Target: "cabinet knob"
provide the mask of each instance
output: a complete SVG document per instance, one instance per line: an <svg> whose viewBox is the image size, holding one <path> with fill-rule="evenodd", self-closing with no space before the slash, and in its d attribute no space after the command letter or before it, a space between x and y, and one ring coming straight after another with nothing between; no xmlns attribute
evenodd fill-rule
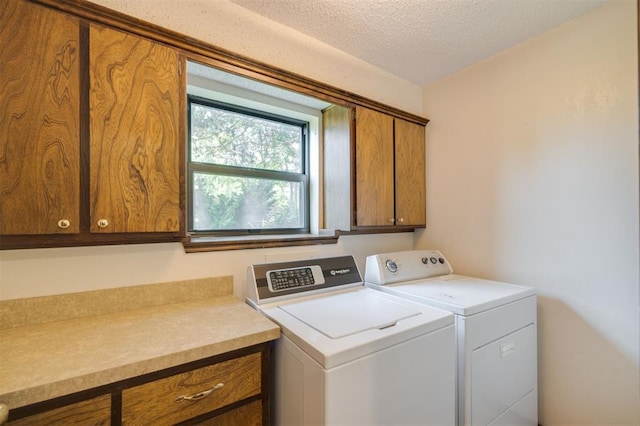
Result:
<svg viewBox="0 0 640 426"><path fill-rule="evenodd" d="M403 218L399 218L398 221L398 222L403 223L404 221L404 219Z"/></svg>
<svg viewBox="0 0 640 426"><path fill-rule="evenodd" d="M97 223L99 228L104 228L108 227L109 223L108 220L104 219L99 219Z"/></svg>
<svg viewBox="0 0 640 426"><path fill-rule="evenodd" d="M390 218L388 221L388 222L393 223L395 222L395 218Z"/></svg>
<svg viewBox="0 0 640 426"><path fill-rule="evenodd" d="M60 219L57 224L59 228L64 229L69 228L70 224L70 221L65 219Z"/></svg>

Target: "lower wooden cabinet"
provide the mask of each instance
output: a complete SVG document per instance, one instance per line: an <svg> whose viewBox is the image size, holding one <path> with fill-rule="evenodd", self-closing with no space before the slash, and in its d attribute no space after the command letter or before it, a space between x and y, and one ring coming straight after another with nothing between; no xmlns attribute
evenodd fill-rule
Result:
<svg viewBox="0 0 640 426"><path fill-rule="evenodd" d="M198 425L205 426L231 426L258 425L262 424L262 405L257 401L219 415L213 418L198 423Z"/></svg>
<svg viewBox="0 0 640 426"><path fill-rule="evenodd" d="M43 425L69 425L73 424L84 425L111 425L111 399L110 395L103 395L95 398L70 404L62 407L25 417L15 421L10 421L10 425L20 426Z"/></svg>
<svg viewBox="0 0 640 426"><path fill-rule="evenodd" d="M123 425L151 424L159 426L176 424L260 394L261 390L261 358L259 352L168 377L124 390L122 394L122 421Z"/></svg>
<svg viewBox="0 0 640 426"><path fill-rule="evenodd" d="M269 425L268 371L269 343L264 343L251 347L136 377L97 388L16 409L11 409L9 413L9 425L67 425L71 424L94 425L152 425L156 426L182 424L190 424L218 426L234 426Z"/></svg>

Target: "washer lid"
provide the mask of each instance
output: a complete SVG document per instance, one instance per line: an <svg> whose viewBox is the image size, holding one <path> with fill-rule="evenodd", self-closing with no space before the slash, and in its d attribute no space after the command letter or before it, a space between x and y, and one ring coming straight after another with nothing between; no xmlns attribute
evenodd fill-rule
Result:
<svg viewBox="0 0 640 426"><path fill-rule="evenodd" d="M375 286L379 289L439 308L448 310L459 315L471 315L509 303L535 294L535 288L455 275L450 275L422 280L383 286Z"/></svg>
<svg viewBox="0 0 640 426"><path fill-rule="evenodd" d="M438 333L454 326L454 315L450 312L432 307L371 289L361 287L343 292L318 295L304 300L281 303L274 305L261 305L257 308L281 327L282 335L290 340L325 369L329 369L387 348L394 347L412 339ZM451 345L456 344L452 338Z"/></svg>
<svg viewBox="0 0 640 426"><path fill-rule="evenodd" d="M420 310L409 307L388 299L378 297L375 293L367 292L354 293L352 292L299 302L279 307L292 316L328 337L333 339L337 339L372 329L381 329L395 325L398 321L422 314Z"/></svg>

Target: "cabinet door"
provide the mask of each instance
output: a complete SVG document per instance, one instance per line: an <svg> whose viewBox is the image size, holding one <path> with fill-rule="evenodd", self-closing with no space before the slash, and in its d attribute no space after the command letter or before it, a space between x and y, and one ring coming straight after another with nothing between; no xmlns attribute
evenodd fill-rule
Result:
<svg viewBox="0 0 640 426"><path fill-rule="evenodd" d="M352 222L352 190L351 186L352 180L352 118L351 108L335 105L323 111L323 132L324 150L323 154L324 172L324 228L346 230L351 230Z"/></svg>
<svg viewBox="0 0 640 426"><path fill-rule="evenodd" d="M356 109L356 179L356 223L357 227L366 226L393 226L395 221L394 217L394 171L393 120L391 116L359 106Z"/></svg>
<svg viewBox="0 0 640 426"><path fill-rule="evenodd" d="M0 134L0 233L7 235L15 234L28 235L79 232L79 63L79 23L77 19L22 0L2 0L0 4Z"/></svg>
<svg viewBox="0 0 640 426"><path fill-rule="evenodd" d="M425 127L400 119L395 119L395 173L396 225L405 226L424 226L426 222L425 169Z"/></svg>
<svg viewBox="0 0 640 426"><path fill-rule="evenodd" d="M179 232L179 176L180 71L181 67L177 51L146 39L96 25L90 25L90 200L91 232Z"/></svg>

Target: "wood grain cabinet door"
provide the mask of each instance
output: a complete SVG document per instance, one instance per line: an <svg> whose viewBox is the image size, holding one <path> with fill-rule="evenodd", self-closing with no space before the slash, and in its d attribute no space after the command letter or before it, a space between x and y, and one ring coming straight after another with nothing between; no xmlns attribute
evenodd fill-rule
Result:
<svg viewBox="0 0 640 426"><path fill-rule="evenodd" d="M425 127L408 121L395 118L395 180L396 218L396 225L403 226L424 226L426 222L426 201L425 150Z"/></svg>
<svg viewBox="0 0 640 426"><path fill-rule="evenodd" d="M89 37L90 51L90 202L90 232L178 232L180 227L179 186L180 157L179 152L180 90L180 59L176 50L140 37L91 24Z"/></svg>
<svg viewBox="0 0 640 426"><path fill-rule="evenodd" d="M393 226L395 221L394 216L394 174L393 117L373 110L358 106L356 110L356 162L355 166L356 198L356 226Z"/></svg>
<svg viewBox="0 0 640 426"><path fill-rule="evenodd" d="M21 0L1 0L0 5L0 235L29 235L67 233L74 234L79 232L79 162L79 23L76 18Z"/></svg>

